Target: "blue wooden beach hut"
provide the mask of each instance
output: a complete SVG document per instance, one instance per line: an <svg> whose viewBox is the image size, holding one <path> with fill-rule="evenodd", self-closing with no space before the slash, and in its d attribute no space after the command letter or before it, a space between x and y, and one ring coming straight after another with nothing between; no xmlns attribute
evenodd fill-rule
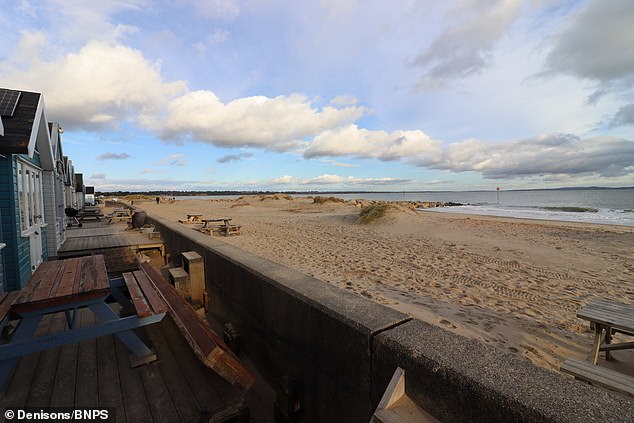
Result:
<svg viewBox="0 0 634 423"><path fill-rule="evenodd" d="M6 290L15 290L23 287L40 264L48 258L47 239L47 231L54 230L56 222L48 222L45 218L45 206L49 199L44 197L44 179L52 179L45 172L55 173L55 166L48 123L46 118L42 93L38 93L0 88L0 117L2 121L0 133L0 216L2 232L2 243L6 245L1 251ZM49 229L49 223L54 225Z"/></svg>

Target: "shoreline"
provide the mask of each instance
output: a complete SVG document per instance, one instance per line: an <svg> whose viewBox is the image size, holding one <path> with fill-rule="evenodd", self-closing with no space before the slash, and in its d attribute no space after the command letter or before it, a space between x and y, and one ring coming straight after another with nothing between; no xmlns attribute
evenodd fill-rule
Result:
<svg viewBox="0 0 634 423"><path fill-rule="evenodd" d="M567 220L545 219L530 218L526 217L504 216L484 214L457 212L438 212L431 209L419 210L423 213L443 213L447 215L459 216L463 218L476 218L484 220L489 219L496 221L515 223L520 223L524 221L534 224L541 225L566 226L580 229L587 228L600 230L601 229L609 229L625 233L634 233L634 226L622 225L610 223L604 223L588 222Z"/></svg>
<svg viewBox="0 0 634 423"><path fill-rule="evenodd" d="M582 358L590 351L591 333L586 323L575 316L577 310L595 296L615 301L632 301L634 295L634 238L630 227L572 222L562 222L444 213L420 213L398 205L387 216L367 225L356 223L361 206L339 202L312 203L310 199L261 196L229 200L179 200L174 203L157 205L152 202L135 200L135 204L153 214L175 221L189 212L200 212L206 217L228 217L242 226L242 235L228 238L214 237L255 254L369 298L456 333L496 346L501 350L527 359L540 366L554 371L567 356ZM619 355L621 361L633 362L634 356L630 350Z"/></svg>

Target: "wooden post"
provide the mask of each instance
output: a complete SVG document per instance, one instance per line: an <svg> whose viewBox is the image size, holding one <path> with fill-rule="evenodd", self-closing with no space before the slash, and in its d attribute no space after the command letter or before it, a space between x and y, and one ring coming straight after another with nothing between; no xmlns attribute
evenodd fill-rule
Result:
<svg viewBox="0 0 634 423"><path fill-rule="evenodd" d="M189 291L192 301L200 304L204 304L203 294L205 290L205 274L203 257L194 251L182 252L183 264L184 270L188 273L190 281Z"/></svg>

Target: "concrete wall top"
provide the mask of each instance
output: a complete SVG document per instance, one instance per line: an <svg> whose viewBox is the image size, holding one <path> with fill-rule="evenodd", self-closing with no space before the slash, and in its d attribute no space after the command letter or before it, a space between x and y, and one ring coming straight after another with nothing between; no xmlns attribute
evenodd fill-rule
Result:
<svg viewBox="0 0 634 423"><path fill-rule="evenodd" d="M372 398L379 398L397 364L405 370L407 392L416 402L443 422L493 422L545 422L549 421L564 422L634 422L634 403L629 399L583 383L561 374L544 369L487 345L455 334L418 320L414 320L382 333L375 338L373 362L376 390Z"/></svg>

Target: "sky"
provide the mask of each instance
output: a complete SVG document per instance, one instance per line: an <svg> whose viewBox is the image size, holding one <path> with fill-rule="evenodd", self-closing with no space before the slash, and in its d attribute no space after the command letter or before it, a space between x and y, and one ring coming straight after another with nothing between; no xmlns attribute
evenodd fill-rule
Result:
<svg viewBox="0 0 634 423"><path fill-rule="evenodd" d="M63 148L85 180L99 191L190 190L346 190L397 191L510 189L586 186L634 186L634 2L630 0L457 0L453 1L407 0L392 2L373 0L0 0L0 83L2 87L43 93L47 119L63 126Z"/></svg>

